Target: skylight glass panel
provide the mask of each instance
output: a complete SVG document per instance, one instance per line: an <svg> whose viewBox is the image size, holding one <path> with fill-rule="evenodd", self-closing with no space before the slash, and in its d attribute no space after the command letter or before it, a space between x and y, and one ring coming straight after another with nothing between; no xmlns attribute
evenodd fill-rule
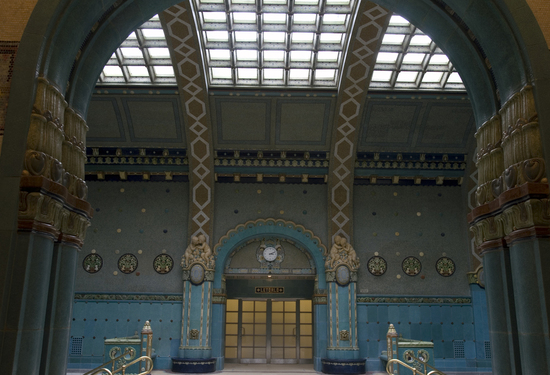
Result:
<svg viewBox="0 0 550 375"><path fill-rule="evenodd" d="M460 75L456 72L454 72L450 74L448 79L447 82L448 83L462 83L462 81Z"/></svg>
<svg viewBox="0 0 550 375"><path fill-rule="evenodd" d="M285 13L265 13L263 16L263 21L264 23L273 24L285 24L287 20L287 14Z"/></svg>
<svg viewBox="0 0 550 375"><path fill-rule="evenodd" d="M284 32L264 32L263 35L263 39L265 43L284 43L286 38L286 33Z"/></svg>
<svg viewBox="0 0 550 375"><path fill-rule="evenodd" d="M312 51L291 51L290 54L290 60L293 61L301 61L299 62L311 61L312 55Z"/></svg>
<svg viewBox="0 0 550 375"><path fill-rule="evenodd" d="M442 54L434 54L430 59L429 63L431 64L438 65L444 65L449 63L449 60L447 56Z"/></svg>
<svg viewBox="0 0 550 375"><path fill-rule="evenodd" d="M258 77L258 70L254 68L238 68L237 71L238 79L257 79Z"/></svg>
<svg viewBox="0 0 550 375"><path fill-rule="evenodd" d="M330 87L335 88L341 71L342 58L352 17L359 2L347 0L223 0L219 3L212 4L210 0L196 0L201 38L207 59L209 84L214 86L263 85L279 85L303 87ZM254 77L245 79L238 69L256 69ZM231 68L231 76L216 71L216 78L212 74L214 68ZM211 52L218 49L230 52Z"/></svg>
<svg viewBox="0 0 550 375"><path fill-rule="evenodd" d="M377 56L376 64L377 63L388 64L392 64L396 63L399 53L383 52L379 52Z"/></svg>
<svg viewBox="0 0 550 375"><path fill-rule="evenodd" d="M389 27L390 26L409 26L410 24L410 22L404 18L400 16L396 15L392 15L390 19Z"/></svg>
<svg viewBox="0 0 550 375"><path fill-rule="evenodd" d="M430 37L426 35L415 35L411 38L410 45L413 46L428 46L430 45L432 41Z"/></svg>
<svg viewBox="0 0 550 375"><path fill-rule="evenodd" d="M233 21L236 23L256 23L256 15L255 13L247 12L234 12L233 15Z"/></svg>
<svg viewBox="0 0 550 375"><path fill-rule="evenodd" d="M255 42L257 37L257 33L256 32L246 31L236 31L234 32L235 36L235 41L238 42Z"/></svg>
<svg viewBox="0 0 550 375"><path fill-rule="evenodd" d="M436 90L443 91L447 90L464 91L464 86L457 73L453 71L453 67L447 56L440 51L430 37L417 28L406 19L398 15L392 15L381 45L380 51L377 56L376 63L369 89L392 90L396 89L411 90Z"/></svg>
<svg viewBox="0 0 550 375"><path fill-rule="evenodd" d="M203 17L203 21L206 23L216 23L225 22L227 21L227 17L225 12L204 12L202 13Z"/></svg>
<svg viewBox="0 0 550 375"><path fill-rule="evenodd" d="M164 31L161 29L141 29L142 33L145 39L165 39Z"/></svg>
<svg viewBox="0 0 550 375"><path fill-rule="evenodd" d="M285 51L267 50L268 51L263 51L264 61L280 61L280 62L284 61L285 53Z"/></svg>
<svg viewBox="0 0 550 375"><path fill-rule="evenodd" d="M406 35L398 34L385 34L383 38L382 44L399 45L403 43L405 36Z"/></svg>
<svg viewBox="0 0 550 375"><path fill-rule="evenodd" d="M315 72L315 79L318 80L334 80L336 76L336 69L317 69Z"/></svg>
<svg viewBox="0 0 550 375"><path fill-rule="evenodd" d="M228 41L229 37L229 35L227 31L206 31L206 38L208 42L223 42Z"/></svg>
<svg viewBox="0 0 550 375"><path fill-rule="evenodd" d="M310 70L308 69L290 69L289 74L289 79L292 80L308 80L310 75Z"/></svg>
<svg viewBox="0 0 550 375"><path fill-rule="evenodd" d="M154 66L154 71L156 76L161 77L174 77L174 70L172 66Z"/></svg>
<svg viewBox="0 0 550 375"><path fill-rule="evenodd" d="M230 54L230 50L214 49L210 49L209 51L208 49L209 56L211 60L230 60L231 56Z"/></svg>
<svg viewBox="0 0 550 375"><path fill-rule="evenodd" d="M317 60L320 62L338 62L339 52L331 51L319 51L317 54Z"/></svg>
<svg viewBox="0 0 550 375"><path fill-rule="evenodd" d="M230 68L211 68L211 73L213 78L216 79L231 79L232 77L232 69Z"/></svg>
<svg viewBox="0 0 550 375"><path fill-rule="evenodd" d="M123 57L126 58L143 58L143 54L141 50L138 48L120 48Z"/></svg>
<svg viewBox="0 0 550 375"><path fill-rule="evenodd" d="M170 58L169 48L148 48L148 52L151 58Z"/></svg>
<svg viewBox="0 0 550 375"><path fill-rule="evenodd" d="M388 71L377 70L373 71L372 79L370 80L377 82L389 82L391 78L393 72L392 71Z"/></svg>
<svg viewBox="0 0 550 375"><path fill-rule="evenodd" d="M337 25L341 25L345 24L347 16L346 14L325 14L323 17L323 24Z"/></svg>
<svg viewBox="0 0 550 375"><path fill-rule="evenodd" d="M406 64L421 64L424 60L426 54L414 53L406 53L403 59L403 63Z"/></svg>
<svg viewBox="0 0 550 375"><path fill-rule="evenodd" d="M322 33L320 36L320 42L323 43L341 43L343 34L339 33Z"/></svg>
<svg viewBox="0 0 550 375"><path fill-rule="evenodd" d="M149 73L147 67L143 66L128 66L128 69L130 76L135 77L149 77Z"/></svg>
<svg viewBox="0 0 550 375"><path fill-rule="evenodd" d="M400 72L399 72L398 76L396 81L399 82L404 83L408 83L415 82L418 76L418 72L404 71Z"/></svg>
<svg viewBox="0 0 550 375"><path fill-rule="evenodd" d="M314 33L298 32L293 32L295 33L291 33L291 39L292 43L312 43L313 41Z"/></svg>
<svg viewBox="0 0 550 375"><path fill-rule="evenodd" d="M313 24L316 22L317 14L296 13L295 13L293 17L293 22L296 24Z"/></svg>
<svg viewBox="0 0 550 375"><path fill-rule="evenodd" d="M237 50L237 60L246 61L256 61L257 59L257 50Z"/></svg>
<svg viewBox="0 0 550 375"><path fill-rule="evenodd" d="M127 40L130 39L128 40L133 40L137 39L136 33L134 32L132 32L132 34L131 32L127 38Z"/></svg>
<svg viewBox="0 0 550 375"><path fill-rule="evenodd" d="M103 74L107 77L123 77L123 73L121 68L119 67L121 66L105 66L103 70Z"/></svg>
<svg viewBox="0 0 550 375"><path fill-rule="evenodd" d="M443 76L443 72L426 72L423 77L422 80L422 82L427 83L436 83L441 82Z"/></svg>
<svg viewBox="0 0 550 375"><path fill-rule="evenodd" d="M284 69L278 69L266 68L268 69L263 69L263 75L264 79L269 80L282 80L284 77Z"/></svg>

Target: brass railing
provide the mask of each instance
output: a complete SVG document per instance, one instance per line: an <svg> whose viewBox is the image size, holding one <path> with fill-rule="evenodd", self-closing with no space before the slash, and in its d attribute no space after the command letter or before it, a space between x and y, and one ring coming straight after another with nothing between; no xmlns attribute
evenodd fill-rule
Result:
<svg viewBox="0 0 550 375"><path fill-rule="evenodd" d="M423 371L416 368L398 359L389 359L386 368L386 372L391 375L394 375L390 367L394 364L405 366L413 372L413 375L421 374L426 375L447 375L434 367L428 364L422 360L417 358L413 355L409 355L414 361L411 363L417 362L423 365ZM433 371L428 372L428 366Z"/></svg>
<svg viewBox="0 0 550 375"><path fill-rule="evenodd" d="M145 367L147 370L136 375L146 375L150 374L153 369L153 361L150 357L146 356L142 356L133 360L132 362L123 365L117 369L115 369L115 363L122 358L130 353L129 347L125 352L109 361L99 366L94 369L87 372L84 375L106 374L111 375L121 372L124 375L126 374L126 368L140 361L146 361L147 363ZM110 370L106 367L112 366Z"/></svg>

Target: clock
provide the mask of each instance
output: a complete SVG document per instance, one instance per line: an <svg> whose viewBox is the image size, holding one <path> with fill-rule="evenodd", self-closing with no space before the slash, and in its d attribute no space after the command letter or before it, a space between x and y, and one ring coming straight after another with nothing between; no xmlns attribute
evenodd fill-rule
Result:
<svg viewBox="0 0 550 375"><path fill-rule="evenodd" d="M278 252L276 248L271 246L267 247L263 250L263 256L266 261L270 262L274 261L277 257L278 256Z"/></svg>

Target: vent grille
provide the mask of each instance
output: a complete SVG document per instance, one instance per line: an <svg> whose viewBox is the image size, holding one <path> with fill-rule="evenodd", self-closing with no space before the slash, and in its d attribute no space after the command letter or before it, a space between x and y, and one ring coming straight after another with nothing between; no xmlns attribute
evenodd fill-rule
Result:
<svg viewBox="0 0 550 375"><path fill-rule="evenodd" d="M485 357L486 359L490 359L492 358L491 353L491 342L489 341L485 341L484 344L485 353Z"/></svg>
<svg viewBox="0 0 550 375"><path fill-rule="evenodd" d="M80 356L82 355L82 351L83 337L71 337L71 341L69 354L72 355Z"/></svg>
<svg viewBox="0 0 550 375"><path fill-rule="evenodd" d="M465 358L464 340L456 340L453 342L454 354L454 358L461 359Z"/></svg>

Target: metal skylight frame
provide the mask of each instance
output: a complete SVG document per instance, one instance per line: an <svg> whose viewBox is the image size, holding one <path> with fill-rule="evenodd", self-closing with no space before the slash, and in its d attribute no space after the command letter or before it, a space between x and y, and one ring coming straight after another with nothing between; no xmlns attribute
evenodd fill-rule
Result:
<svg viewBox="0 0 550 375"><path fill-rule="evenodd" d="M195 0L197 20L207 68L208 84L212 87L275 87L336 88L340 77L344 51L347 46L349 31L357 4L357 0Z"/></svg>
<svg viewBox="0 0 550 375"><path fill-rule="evenodd" d="M105 66L99 78L97 83L101 85L108 84L140 84L149 85L153 84L176 85L176 80L166 40L158 15L156 15L136 29L115 51Z"/></svg>
<svg viewBox="0 0 550 375"><path fill-rule="evenodd" d="M369 89L374 90L380 89L387 90L421 90L444 91L465 91L465 87L458 73L442 50L424 33L402 17L394 15L391 19L378 54Z"/></svg>

